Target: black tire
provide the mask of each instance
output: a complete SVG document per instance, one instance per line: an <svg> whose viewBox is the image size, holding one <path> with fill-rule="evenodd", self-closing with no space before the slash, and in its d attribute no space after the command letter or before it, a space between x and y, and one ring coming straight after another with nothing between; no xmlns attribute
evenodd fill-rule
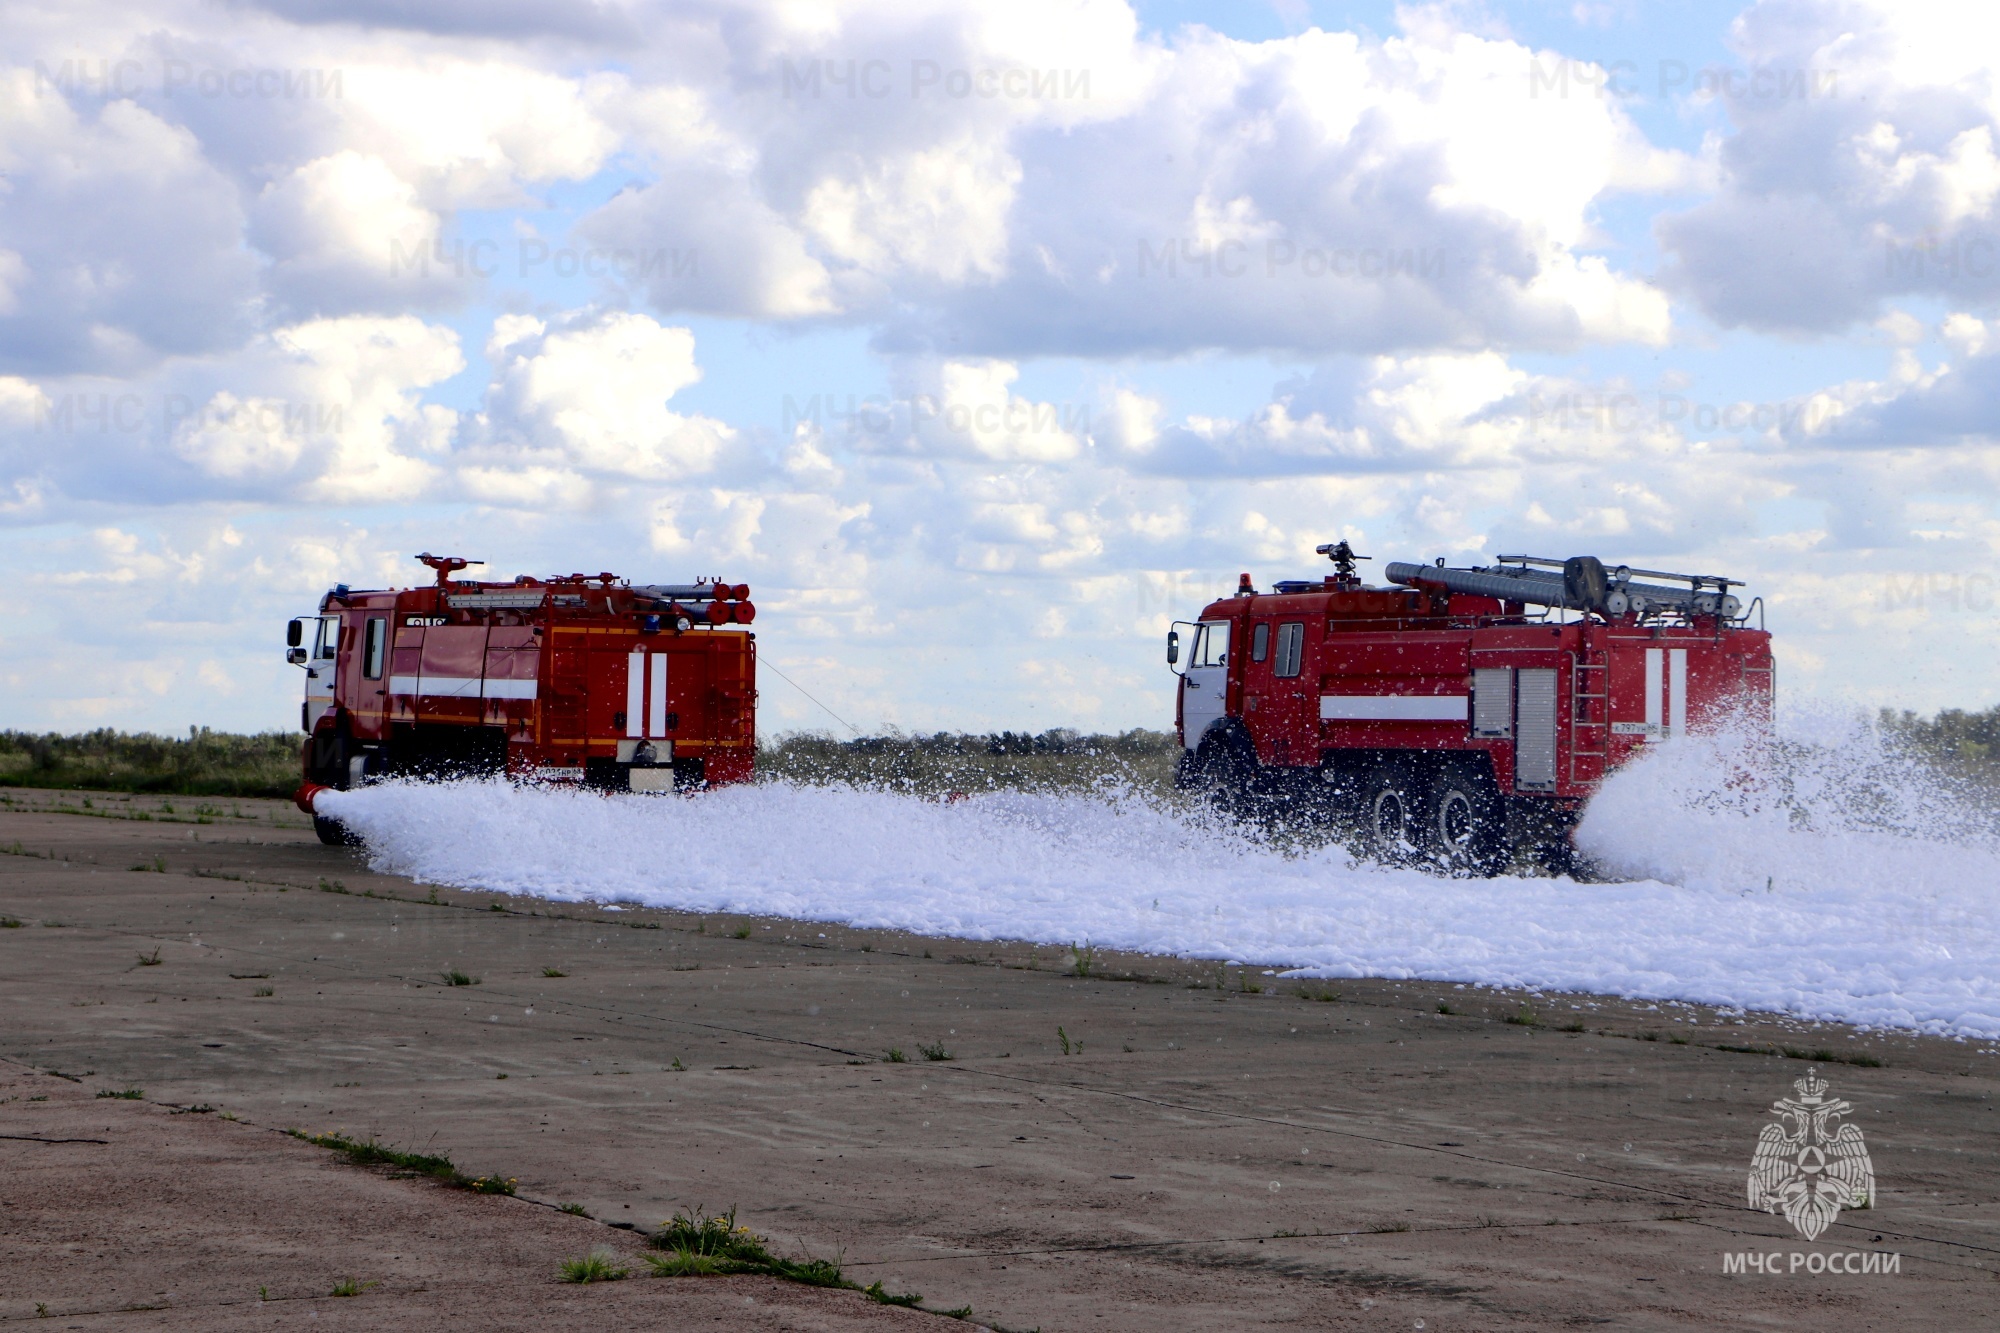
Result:
<svg viewBox="0 0 2000 1333"><path fill-rule="evenodd" d="M1406 769L1395 765L1385 765L1374 770L1362 785L1359 818L1363 850L1369 857L1385 865L1407 864L1419 856L1419 788Z"/></svg>
<svg viewBox="0 0 2000 1333"><path fill-rule="evenodd" d="M331 846L363 846L363 839L342 822L333 818L315 814L313 820L315 833L323 844Z"/></svg>
<svg viewBox="0 0 2000 1333"><path fill-rule="evenodd" d="M1246 753L1247 743L1228 732L1212 731L1199 743L1189 767L1189 787L1218 813L1230 819L1241 820L1249 817L1255 766L1254 753Z"/></svg>
<svg viewBox="0 0 2000 1333"><path fill-rule="evenodd" d="M1438 772L1424 810L1423 847L1448 872L1465 875L1491 876L1503 870L1508 862L1505 809L1490 783L1460 769L1447 768Z"/></svg>

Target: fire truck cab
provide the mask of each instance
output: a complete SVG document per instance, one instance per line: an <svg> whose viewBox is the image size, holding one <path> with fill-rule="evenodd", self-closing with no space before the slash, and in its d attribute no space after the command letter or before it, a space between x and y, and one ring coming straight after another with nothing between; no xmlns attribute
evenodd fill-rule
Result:
<svg viewBox="0 0 2000 1333"><path fill-rule="evenodd" d="M318 613L289 622L287 660L305 669L301 806L313 815L323 842L349 841L346 831L312 809L320 789L349 789L387 777L509 776L619 791L672 792L747 780L752 776L755 742L755 614L748 587L711 579L688 585L634 585L608 572L487 582L451 578L474 561L425 554L416 558L436 572L435 583L410 589L356 590L342 584L324 595Z"/></svg>
<svg viewBox="0 0 2000 1333"><path fill-rule="evenodd" d="M1773 660L1758 601L1744 608L1728 578L1605 566L1599 559L1504 556L1484 569L1390 563L1387 587L1365 587L1347 542L1318 547L1336 566L1329 578L1278 582L1265 593L1244 574L1235 593L1169 630L1166 658L1177 676L1178 785L1201 790L1231 814L1347 821L1378 860L1427 862L1462 873L1498 873L1523 852L1561 868L1568 860L1568 831L1602 778L1650 745L1736 718L1767 727L1774 693Z"/></svg>

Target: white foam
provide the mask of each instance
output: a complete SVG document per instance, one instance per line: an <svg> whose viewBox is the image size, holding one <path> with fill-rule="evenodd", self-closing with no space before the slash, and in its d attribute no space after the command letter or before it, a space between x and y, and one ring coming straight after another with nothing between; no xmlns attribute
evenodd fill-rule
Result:
<svg viewBox="0 0 2000 1333"><path fill-rule="evenodd" d="M793 918L965 938L1077 943L1297 970L1300 975L1420 978L1682 1000L1948 1034L1999 1037L2000 854L1955 805L1910 797L1893 761L1858 732L1833 744L1770 750L1711 739L1664 744L1607 782L1579 828L1579 846L1628 881L1580 884L1564 877L1457 880L1356 862L1338 848L1296 854L1183 819L1136 798L1002 794L945 804L882 791L770 783L722 789L693 798L600 795L490 783L385 786L323 796L320 807L361 831L378 869L441 884L585 901Z"/></svg>

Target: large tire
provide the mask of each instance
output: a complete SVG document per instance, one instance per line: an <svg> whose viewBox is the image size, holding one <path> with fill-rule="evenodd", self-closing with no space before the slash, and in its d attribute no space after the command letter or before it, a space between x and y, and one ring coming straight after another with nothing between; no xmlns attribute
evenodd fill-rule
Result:
<svg viewBox="0 0 2000 1333"><path fill-rule="evenodd" d="M1189 768L1190 788L1218 813L1232 820L1243 820L1251 814L1251 785L1255 776L1255 753L1247 753L1247 743L1227 732L1216 730L1204 737L1197 748Z"/></svg>
<svg viewBox="0 0 2000 1333"><path fill-rule="evenodd" d="M1371 858L1384 865L1408 864L1420 855L1419 834L1420 788L1407 769L1395 764L1384 764L1373 770L1362 784L1359 813L1363 851Z"/></svg>
<svg viewBox="0 0 2000 1333"><path fill-rule="evenodd" d="M1508 861L1505 809L1493 785L1458 767L1445 767L1436 774L1424 811L1423 848L1448 872L1461 875L1492 876L1504 869Z"/></svg>
<svg viewBox="0 0 2000 1333"><path fill-rule="evenodd" d="M313 821L315 833L323 844L331 846L363 846L363 839L341 821L330 817L314 814Z"/></svg>

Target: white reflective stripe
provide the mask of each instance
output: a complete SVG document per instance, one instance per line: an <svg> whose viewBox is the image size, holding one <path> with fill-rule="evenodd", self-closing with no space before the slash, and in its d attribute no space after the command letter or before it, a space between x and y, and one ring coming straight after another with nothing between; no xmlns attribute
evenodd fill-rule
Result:
<svg viewBox="0 0 2000 1333"><path fill-rule="evenodd" d="M452 677L423 675L415 692L422 696L435 697L479 697L481 677Z"/></svg>
<svg viewBox="0 0 2000 1333"><path fill-rule="evenodd" d="M667 705L667 673L668 659L665 653L651 654L650 667L650 702L647 717L647 736L652 737L665 737L667 729L666 721Z"/></svg>
<svg viewBox="0 0 2000 1333"><path fill-rule="evenodd" d="M1677 737L1685 734L1686 714L1687 649L1673 649L1668 651L1668 696L1667 700L1668 734Z"/></svg>
<svg viewBox="0 0 2000 1333"><path fill-rule="evenodd" d="M525 700L537 698L537 683L534 679L518 680L488 678L484 683L482 691L484 697L490 699L504 699Z"/></svg>
<svg viewBox="0 0 2000 1333"><path fill-rule="evenodd" d="M644 733L645 677L644 670L646 654L642 652L628 654L627 706L625 711L626 719L626 734L630 737L642 737Z"/></svg>
<svg viewBox="0 0 2000 1333"><path fill-rule="evenodd" d="M1665 717L1663 694L1664 686L1664 653L1662 649L1650 648L1645 650L1645 675L1644 692L1646 735L1649 740L1660 739Z"/></svg>
<svg viewBox="0 0 2000 1333"><path fill-rule="evenodd" d="M1469 696L1344 696L1322 695L1320 701L1321 720L1465 721L1468 716Z"/></svg>
<svg viewBox="0 0 2000 1333"><path fill-rule="evenodd" d="M411 675L392 675L389 679L389 691L393 694L413 695L418 693L418 677Z"/></svg>

